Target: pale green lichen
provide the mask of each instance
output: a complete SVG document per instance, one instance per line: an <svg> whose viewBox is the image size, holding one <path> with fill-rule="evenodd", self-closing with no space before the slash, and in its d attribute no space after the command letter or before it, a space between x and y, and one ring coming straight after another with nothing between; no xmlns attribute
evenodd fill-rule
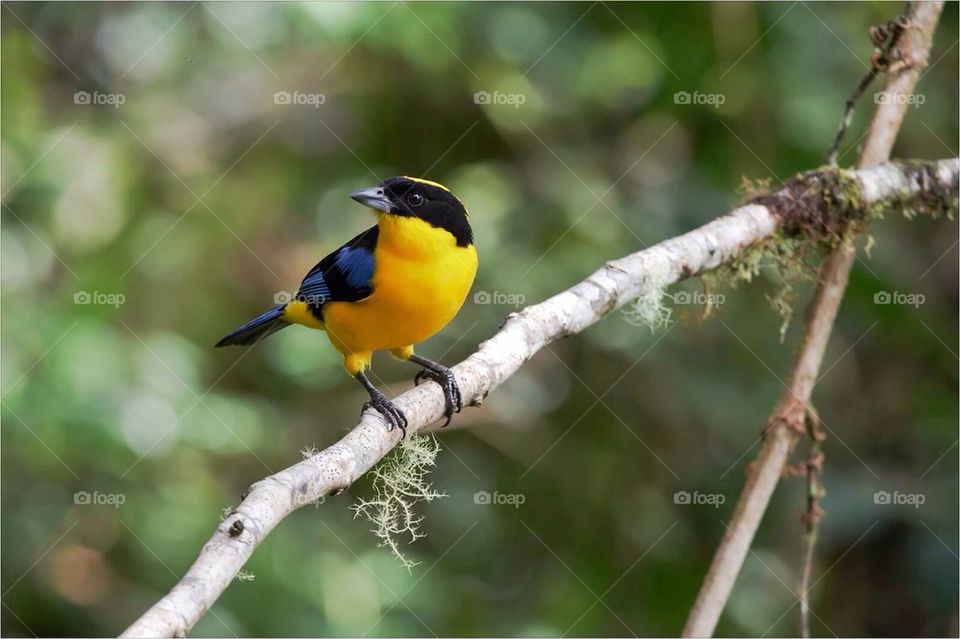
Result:
<svg viewBox="0 0 960 639"><path fill-rule="evenodd" d="M622 311L625 320L631 325L648 327L653 332L670 324L672 311L663 303L666 287L664 282L650 278L642 286L640 294L626 305Z"/></svg>
<svg viewBox="0 0 960 639"><path fill-rule="evenodd" d="M788 237L779 232L767 239L753 246L733 261L701 276L705 289L712 290L720 288L725 284L735 289L739 282L749 282L764 273L775 279L775 291L765 296L771 307L781 319L780 338L783 342L793 316L793 306L797 284L813 279L816 273L813 254L818 252L817 246L797 237Z"/></svg>
<svg viewBox="0 0 960 639"><path fill-rule="evenodd" d="M360 499L352 508L355 517L363 517L373 524L372 532L380 540L377 546L387 548L401 563L409 571L419 563L406 556L401 548L401 543L409 544L427 535L421 531L422 516L416 512L415 507L419 502L429 502L448 495L435 491L427 478L441 448L437 438L431 434L416 434L405 439L371 472L374 497L370 499Z"/></svg>
<svg viewBox="0 0 960 639"><path fill-rule="evenodd" d="M919 192L904 191L894 196L870 205L864 203L860 183L852 172L833 167L827 167L804 173L789 181L781 191L790 194L786 199L775 194L750 197L751 201L769 206L782 219L780 232L759 246L754 254L747 257L747 273L757 273L764 264L770 264L780 283L777 292L766 298L782 318L780 335L783 340L793 314L792 306L795 284L815 277L817 258L826 251L845 244L850 245L864 232L871 221L883 218L887 211L899 211L908 220L924 213L934 219L944 216L952 219L957 207L956 184L942 185L932 174L933 166L926 162L904 162L902 168L910 180L923 187ZM865 252L869 256L874 244L873 236L867 234ZM743 278L746 269L741 264L738 275Z"/></svg>

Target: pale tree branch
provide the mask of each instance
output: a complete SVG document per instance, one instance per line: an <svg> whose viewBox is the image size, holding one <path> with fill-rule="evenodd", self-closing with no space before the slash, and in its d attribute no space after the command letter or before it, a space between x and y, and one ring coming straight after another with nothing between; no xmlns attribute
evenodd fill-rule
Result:
<svg viewBox="0 0 960 639"><path fill-rule="evenodd" d="M712 636L792 448L797 438L805 432L803 426L810 399L855 256L853 241L848 241L833 250L821 264L818 284L808 310L805 328L788 376L785 388L768 421L765 439L742 492L730 523L718 548L682 632L684 637L703 637ZM909 4L903 31L891 51L893 58L886 77L884 100L879 100L857 163L858 169L866 169L886 161L890 154L919 74L926 65L934 30L943 6L942 0Z"/></svg>
<svg viewBox="0 0 960 639"><path fill-rule="evenodd" d="M784 220L795 220L798 210L822 222L839 215L824 190L802 193L791 180L786 188L752 202L685 234L608 263L580 283L540 303L510 315L498 333L480 345L478 350L454 368L465 402L478 403L546 345L559 338L579 333L616 309L642 295L661 295L665 287L730 262L786 227ZM354 429L333 445L303 461L254 484L240 504L224 518L187 573L173 589L125 631L124 636L152 637L185 635L231 583L255 549L278 523L299 507L344 490L382 459L400 440L399 430L389 431L379 415L368 411ZM833 169L805 174L799 179L803 182L819 177L833 185L841 184L867 211L888 206L896 207L916 197L927 203L931 193L955 194L960 176L960 158L929 162L890 163L865 171L841 171ZM442 393L436 384L425 384L401 394L395 401L408 417L408 435L440 420L445 406Z"/></svg>

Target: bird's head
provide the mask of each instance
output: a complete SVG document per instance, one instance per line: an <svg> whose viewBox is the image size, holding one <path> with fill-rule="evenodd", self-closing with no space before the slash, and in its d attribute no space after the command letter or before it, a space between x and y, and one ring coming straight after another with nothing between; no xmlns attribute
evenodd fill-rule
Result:
<svg viewBox="0 0 960 639"><path fill-rule="evenodd" d="M418 218L435 227L444 229L452 234L460 247L472 244L473 240L466 209L459 199L452 194L448 188L439 183L419 178L401 176L387 179L377 186L359 190L352 193L351 198L373 209L382 215Z"/></svg>

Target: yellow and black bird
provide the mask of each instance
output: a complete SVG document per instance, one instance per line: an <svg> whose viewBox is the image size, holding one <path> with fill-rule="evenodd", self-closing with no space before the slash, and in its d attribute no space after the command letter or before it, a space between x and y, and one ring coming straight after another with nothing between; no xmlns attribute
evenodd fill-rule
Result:
<svg viewBox="0 0 960 639"><path fill-rule="evenodd" d="M443 184L411 177L393 177L377 186L353 192L350 197L376 211L377 223L324 258L307 273L292 301L272 308L221 339L215 346L250 345L293 323L325 331L333 346L342 354L345 369L361 383L371 398L363 407L377 409L391 425L405 431L408 419L366 376L373 352L387 350L398 359L408 360L424 367L415 377L415 384L426 378L437 382L444 389L446 424L462 407L462 395L451 369L414 353L414 345L434 335L458 313L475 278L478 261L466 208Z"/></svg>

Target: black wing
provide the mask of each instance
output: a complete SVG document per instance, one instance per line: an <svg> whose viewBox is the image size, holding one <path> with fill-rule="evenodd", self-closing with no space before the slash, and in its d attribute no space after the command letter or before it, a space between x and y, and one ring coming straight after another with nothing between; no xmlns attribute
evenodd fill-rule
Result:
<svg viewBox="0 0 960 639"><path fill-rule="evenodd" d="M303 280L295 298L304 301L312 308L318 308L327 302L336 301L354 302L368 297L373 291L372 280L375 264L374 252L376 247L379 231L378 226L373 226L352 239L335 251L328 255L310 270Z"/></svg>

